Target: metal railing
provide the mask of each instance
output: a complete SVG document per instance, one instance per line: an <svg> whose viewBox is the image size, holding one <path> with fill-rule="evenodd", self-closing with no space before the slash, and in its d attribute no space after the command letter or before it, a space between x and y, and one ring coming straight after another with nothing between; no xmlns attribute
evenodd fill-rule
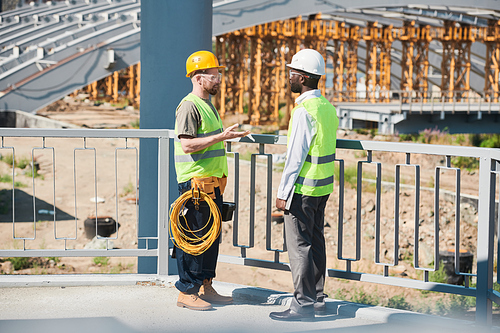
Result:
<svg viewBox="0 0 500 333"><path fill-rule="evenodd" d="M327 276L351 280L476 297L476 321L481 324L491 324L492 314L492 301L500 305L500 294L493 289L494 271L494 260L498 260L500 253L495 253L495 228L500 228L500 221L496 213L498 190L496 184L500 178L500 150L482 148L338 139L336 163L340 172L336 188L338 199L338 243L336 257L345 263L345 269L327 269ZM272 245L271 235L273 226L271 215L273 207L272 199L273 155L266 152L266 147L273 145L286 145L286 137L275 135L253 135L255 141L245 138L227 141L227 151L233 158L234 170L229 172L234 180L234 199L237 205L233 221L233 246L240 248L240 256L232 256L221 253L219 257L220 262L288 271L290 266L280 256L286 249L285 243L281 248ZM16 147L4 145L4 139L12 137L29 137L42 138L42 146L33 149L49 149L52 155L52 148L45 145L45 138L81 138L86 150L85 138L125 138L125 145L114 149L128 149L126 140L130 138L158 139L158 237L147 237L158 242L158 248L134 249L116 249L108 248L100 250L72 249L22 249L0 250L0 257L4 257L127 256L137 257L148 256L158 257L158 275L168 274L168 262L173 260L168 254L168 207L162 203L169 202L168 189L169 142L174 136L172 130L88 130L2 129L0 134L2 138L0 149L11 149L14 154ZM465 157L479 159L479 183L477 241L474 257L476 269L469 273L460 271L459 256L455 256L455 274L465 276L465 286L429 281L429 274L440 269L439 253L440 191L442 184L440 177L442 170L454 172L455 202L455 230L460 230L460 169L451 166L452 157ZM435 166L434 203L434 263L432 267L427 267L419 262L419 228L420 180L421 166L410 161L414 154L444 156L444 165ZM421 280L391 276L388 272L392 266L398 265L400 252L399 245L399 189L401 185L402 168L414 170L415 212L413 217L414 237L414 251L413 266L423 272ZM382 169L384 164L375 160L373 155L382 153L402 153L405 157L404 163L396 164L395 177L394 255L392 263L382 262L380 249L381 235L381 219ZM364 194L361 186L364 166L376 168L375 185L375 217L373 222L375 246L374 264L384 267L382 274L355 272L351 265L361 259L361 206ZM355 255L349 257L343 252L345 191L344 177L345 169L341 154L343 150L365 152L367 156L357 161L357 178L355 232ZM258 152L251 155L249 163L250 172L248 242L241 242L238 237L242 222L239 213L241 163L239 151L240 143L258 145ZM265 226L266 250L274 255L274 261L250 257L248 250L254 247L256 214L256 183L258 166L267 168L265 190L259 192L266 198L258 203L265 206ZM460 253L460 231L455 231L454 252ZM471 277L475 278L476 286L472 287L468 282ZM265 159L265 163L257 163L259 155ZM35 230L37 221L33 221ZM259 177L260 182L265 177Z"/></svg>
<svg viewBox="0 0 500 333"><path fill-rule="evenodd" d="M158 272L165 272L168 252L160 246L150 245L150 241L161 244L160 239L168 243L168 232L166 232L166 224L158 224L158 236L152 237L145 237L137 236L137 241L144 240L147 248L114 249L110 245L110 241L117 237L99 237L96 220L96 237L106 241L105 249L69 249L66 242L77 239L76 228L78 217L77 187L77 152L90 151L93 157L91 165L93 179L78 180L83 183L90 181L94 188L93 197L95 204L94 216L97 220L97 201L98 196L97 187L97 165L96 148L87 145L87 139L92 138L124 138L123 146L114 148L115 191L114 195L116 202L116 220L118 220L119 212L117 178L117 153L122 150L132 150L135 155L134 161L135 165L135 179L133 183L138 189L138 148L128 146L128 139L158 139L158 160L162 162L168 161L168 150L164 150L174 131L169 130L131 130L39 129L4 129L0 130L1 139L0 146L0 154L11 153L12 161L16 161L16 150L20 148L5 143L7 139L16 137L31 138L41 138L41 145L31 148L31 167L35 166L35 151L49 151L52 168L50 174L52 180L53 202L53 209L50 213L53 217L54 238L65 243L62 249L26 249L26 241L35 240L37 228L36 183L36 171L31 172L32 181L33 217L33 236L16 236L16 207L16 176L15 165L12 166L12 199L11 204L13 239L22 242L22 249L0 249L0 257L98 257L102 256L109 257L159 257L159 262ZM76 138L81 139L81 146L73 148L73 186L75 202L75 211L74 215L75 231L74 236L62 237L57 236L56 184L55 149L46 145L46 138L58 138L63 139ZM165 164L159 169L158 179L163 181L165 176ZM162 192L167 197L159 196L158 202L168 202L168 193ZM136 196L135 205L139 201ZM157 207L164 207L160 203Z"/></svg>

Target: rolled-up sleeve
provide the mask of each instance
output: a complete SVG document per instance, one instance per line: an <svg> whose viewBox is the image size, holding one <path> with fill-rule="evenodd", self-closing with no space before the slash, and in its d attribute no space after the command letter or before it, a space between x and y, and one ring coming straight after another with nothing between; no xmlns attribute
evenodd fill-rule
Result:
<svg viewBox="0 0 500 333"><path fill-rule="evenodd" d="M198 129L201 125L201 116L194 103L190 101L184 101L178 108L176 111L176 117L178 136L183 135L187 135L193 137L197 137L197 133Z"/></svg>

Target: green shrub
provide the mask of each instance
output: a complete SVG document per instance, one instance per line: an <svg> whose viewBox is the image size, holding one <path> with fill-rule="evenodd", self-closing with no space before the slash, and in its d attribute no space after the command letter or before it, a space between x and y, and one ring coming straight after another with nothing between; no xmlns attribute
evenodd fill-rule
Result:
<svg viewBox="0 0 500 333"><path fill-rule="evenodd" d="M491 136L487 137L480 143L480 147L489 148L500 148L500 134L492 134Z"/></svg>
<svg viewBox="0 0 500 333"><path fill-rule="evenodd" d="M451 137L449 133L448 134L448 129L446 128L442 131L438 129L437 125L434 129L426 129L422 131L420 131L416 142L430 144L432 143L439 144L451 144Z"/></svg>
<svg viewBox="0 0 500 333"><path fill-rule="evenodd" d="M334 290L334 298L340 300L348 300L348 296L347 298L348 293L349 292L342 288L341 288Z"/></svg>
<svg viewBox="0 0 500 333"><path fill-rule="evenodd" d="M8 174L4 175L0 175L0 183L12 183L12 177ZM26 187L27 185L21 182L17 181L14 182L14 187L17 188L22 187Z"/></svg>
<svg viewBox="0 0 500 333"><path fill-rule="evenodd" d="M93 261L95 265L107 266L109 262L109 258L107 257L94 257Z"/></svg>
<svg viewBox="0 0 500 333"><path fill-rule="evenodd" d="M451 296L450 294L450 300L448 304L448 309L449 313L460 314L461 314L465 312L472 307L475 307L476 303L474 297L470 297L466 296L452 294Z"/></svg>
<svg viewBox="0 0 500 333"><path fill-rule="evenodd" d="M468 145L469 141L468 140L464 134L457 134L455 137L454 143L461 146Z"/></svg>
<svg viewBox="0 0 500 333"><path fill-rule="evenodd" d="M425 314L432 314L433 310L432 305L433 304L425 301L423 303L419 303L415 305L412 307L413 311Z"/></svg>
<svg viewBox="0 0 500 333"><path fill-rule="evenodd" d="M378 305L380 302L380 298L376 293L372 294L374 295L366 293L362 287L361 289L356 291L352 297L350 301L353 302L362 304L373 305Z"/></svg>
<svg viewBox="0 0 500 333"><path fill-rule="evenodd" d="M366 129L362 128L358 128L354 129L354 133L355 132L358 134L362 135L366 135L370 132Z"/></svg>
<svg viewBox="0 0 500 333"><path fill-rule="evenodd" d="M13 155L11 154L8 155L3 155L1 156L1 160L7 164L12 167L14 159L13 161Z"/></svg>
<svg viewBox="0 0 500 333"><path fill-rule="evenodd" d="M31 159L25 157L21 157L21 159L17 162L16 163L16 167L21 168L19 169L24 169L29 165L32 163Z"/></svg>
<svg viewBox="0 0 500 333"><path fill-rule="evenodd" d="M7 261L9 261L12 263L14 270L22 270L20 269L30 268L31 266L30 258L26 257L14 257L10 258L7 258Z"/></svg>
<svg viewBox="0 0 500 333"><path fill-rule="evenodd" d="M56 263L58 263L62 260L61 259L60 257L47 257L47 261L48 259L49 261L52 260Z"/></svg>
<svg viewBox="0 0 500 333"><path fill-rule="evenodd" d="M138 119L133 121L130 124L131 127L135 129L139 129L140 127L140 120Z"/></svg>
<svg viewBox="0 0 500 333"><path fill-rule="evenodd" d="M6 175L0 175L0 182L3 183L12 183L12 177L8 174L4 174Z"/></svg>
<svg viewBox="0 0 500 333"><path fill-rule="evenodd" d="M444 270L444 266L442 262L441 261L439 268L439 270L433 272L429 272L429 281L433 282L442 283L447 283L448 278L445 271Z"/></svg>
<svg viewBox="0 0 500 333"><path fill-rule="evenodd" d="M481 145L482 139L480 134L470 134L469 137L470 144L473 146L478 147Z"/></svg>
<svg viewBox="0 0 500 333"><path fill-rule="evenodd" d="M127 183L128 184L124 186L122 196L127 196L128 194L135 193L135 185L130 181Z"/></svg>
<svg viewBox="0 0 500 333"><path fill-rule="evenodd" d="M430 144L439 144L467 146L490 148L500 148L500 134L449 134L447 127L442 131L436 127L433 129L426 129L416 134L402 134L398 135L400 142L407 141Z"/></svg>
<svg viewBox="0 0 500 333"><path fill-rule="evenodd" d="M399 260L402 261L409 263L413 268L414 261L414 257L413 253L409 251L401 250L400 254L399 255Z"/></svg>
<svg viewBox="0 0 500 333"><path fill-rule="evenodd" d="M399 141L402 142L409 141L416 142L418 137L418 135L416 134L399 134Z"/></svg>
<svg viewBox="0 0 500 333"><path fill-rule="evenodd" d="M412 306L405 300L404 296L400 295L397 295L392 297L388 300L387 307L398 309L407 310L411 310L412 308Z"/></svg>
<svg viewBox="0 0 500 333"><path fill-rule="evenodd" d="M479 160L476 158L472 157L468 157L456 156L451 159L451 162L452 166L462 169L465 169L469 171L476 170L479 168Z"/></svg>
<svg viewBox="0 0 500 333"><path fill-rule="evenodd" d="M407 301L403 295L397 295L385 300L386 296L375 291L369 294L361 288L357 290L351 290L342 288L338 288L329 295L335 299L370 305L378 305L398 309L413 311L428 314L435 314L441 316L456 316L464 313L475 306L475 298L466 296L450 294L440 294L439 298L433 297L431 302L427 295L428 293L436 293L427 291L423 295L423 301L421 302L414 299ZM494 289L500 289L500 285L495 282Z"/></svg>
<svg viewBox="0 0 500 333"><path fill-rule="evenodd" d="M25 175L29 177L40 178L42 180L44 180L44 176L40 174L39 174L36 168L35 169L29 168L30 169L25 172ZM34 171L34 177L33 174L33 169Z"/></svg>

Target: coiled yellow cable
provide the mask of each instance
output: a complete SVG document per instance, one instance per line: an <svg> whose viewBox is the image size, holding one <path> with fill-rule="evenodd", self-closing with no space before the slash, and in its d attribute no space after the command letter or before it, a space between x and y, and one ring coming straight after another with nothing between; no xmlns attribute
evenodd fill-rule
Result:
<svg viewBox="0 0 500 333"><path fill-rule="evenodd" d="M219 236L221 231L221 214L218 207L211 197L204 192L200 191L187 191L178 198L172 205L170 209L170 223L169 234L171 239L175 246L187 253L197 256L205 252ZM195 196L195 200L202 200L207 202L210 208L210 216L205 225L201 228L197 230L191 230L187 220L181 213L184 209L188 200L193 199L193 194L198 195L199 199ZM211 220L213 222L207 232L200 237L194 234L206 228L210 223ZM184 225L180 222L182 217Z"/></svg>

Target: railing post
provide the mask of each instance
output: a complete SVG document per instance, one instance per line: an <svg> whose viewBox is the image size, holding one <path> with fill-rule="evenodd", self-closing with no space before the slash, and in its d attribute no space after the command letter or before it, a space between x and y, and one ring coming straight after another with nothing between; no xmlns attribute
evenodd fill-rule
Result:
<svg viewBox="0 0 500 333"><path fill-rule="evenodd" d="M495 187L495 174L491 172L494 169L495 165L490 157L480 157L479 176L479 193L478 216L477 260L476 317L476 323L482 325L492 325L492 302L488 295L493 286L493 267L494 245Z"/></svg>
<svg viewBox="0 0 500 333"><path fill-rule="evenodd" d="M160 137L158 141L158 255L157 266L158 264L157 273L159 275L168 275L169 271L169 260L171 260L169 254L169 245L168 231L169 215L168 217L169 209L169 168L170 170L169 159L170 150L169 143L169 138Z"/></svg>

